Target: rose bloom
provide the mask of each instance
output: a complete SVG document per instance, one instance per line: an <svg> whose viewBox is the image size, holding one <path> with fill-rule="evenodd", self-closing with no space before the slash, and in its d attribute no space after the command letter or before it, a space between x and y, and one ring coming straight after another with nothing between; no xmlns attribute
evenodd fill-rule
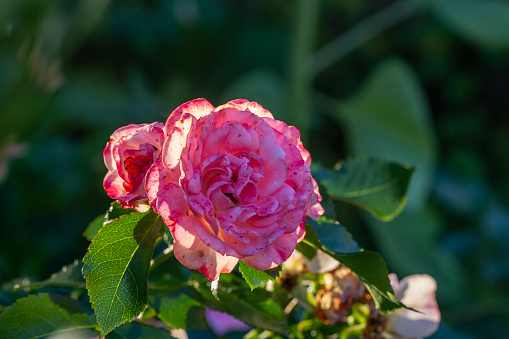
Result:
<svg viewBox="0 0 509 339"><path fill-rule="evenodd" d="M431 335L437 331L441 320L441 316L436 299L436 291L437 287L436 282L431 276L423 274L418 274L409 276L403 279L399 283L396 274L390 274L389 277L396 296L403 303L407 306L420 312L404 309L399 309L394 312L385 315L385 329L383 334L383 338L423 338Z"/></svg>
<svg viewBox="0 0 509 339"><path fill-rule="evenodd" d="M174 255L181 263L206 275L209 280L217 279L220 273L230 273L239 259L255 269L266 270L281 264L291 255L296 245L305 235L304 224L307 215L315 219L323 213L317 186L310 173L309 167L311 160L309 153L303 146L297 129L273 118L272 114L257 103L239 99L215 108L206 99L196 99L182 105L172 112L163 128L167 138L163 145L161 157L147 172L146 189L150 204L168 226L174 238Z"/></svg>
<svg viewBox="0 0 509 339"><path fill-rule="evenodd" d="M145 190L145 178L147 171L159 157L164 140L164 124L156 122L151 124L129 125L116 130L112 135L103 152L105 164L108 170L103 182L104 189L111 198L116 200L121 204L122 208L133 208L140 212L146 211L150 208Z"/></svg>

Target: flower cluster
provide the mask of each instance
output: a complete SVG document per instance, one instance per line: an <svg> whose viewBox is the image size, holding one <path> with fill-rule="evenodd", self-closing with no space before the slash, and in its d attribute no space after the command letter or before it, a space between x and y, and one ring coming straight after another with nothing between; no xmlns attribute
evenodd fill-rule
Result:
<svg viewBox="0 0 509 339"><path fill-rule="evenodd" d="M317 185L310 173L311 154L303 147L298 129L275 119L270 112L255 102L239 99L215 108L206 99L196 99L180 106L171 113L165 124L157 123L126 126L114 132L104 151L104 160L109 171L104 180L104 187L108 195L121 203L122 207L145 211L151 207L161 216L173 235L175 257L185 266L200 271L210 280L218 279L220 273L230 273L239 259L255 269L266 270L279 265L289 258L297 243L305 236L304 223L307 215L314 219L323 214Z"/></svg>

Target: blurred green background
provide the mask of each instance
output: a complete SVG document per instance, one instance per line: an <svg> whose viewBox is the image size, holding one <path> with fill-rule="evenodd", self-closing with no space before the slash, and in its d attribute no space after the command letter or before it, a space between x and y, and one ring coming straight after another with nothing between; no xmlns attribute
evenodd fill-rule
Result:
<svg viewBox="0 0 509 339"><path fill-rule="evenodd" d="M406 211L391 223L383 223L354 207L324 200L328 214L346 225L363 247L381 252L390 270L401 276L417 273L431 274L438 282L438 299L445 325L440 333L452 339L452 330L474 337L504 337L509 331L509 317L505 311L509 298L509 18L509 1L453 0L390 1L344 0L122 0L1 0L0 11L0 283L23 277L39 281L85 254L88 244L81 234L89 222L108 208L110 202L101 185L106 172L101 153L113 130L130 123L164 122L171 111L183 102L202 96L216 106L239 97L259 102L276 117L298 127L314 161L330 167L347 156L364 154L384 157L420 166L411 184Z"/></svg>

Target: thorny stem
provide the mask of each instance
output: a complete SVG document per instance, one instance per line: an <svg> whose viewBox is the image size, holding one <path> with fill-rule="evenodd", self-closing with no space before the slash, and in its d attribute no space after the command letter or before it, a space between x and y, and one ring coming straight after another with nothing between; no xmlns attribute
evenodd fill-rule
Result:
<svg viewBox="0 0 509 339"><path fill-rule="evenodd" d="M400 0L387 7L362 21L352 28L315 52L307 61L306 68L309 78L312 78L351 52L382 32L412 16L419 7L422 0Z"/></svg>

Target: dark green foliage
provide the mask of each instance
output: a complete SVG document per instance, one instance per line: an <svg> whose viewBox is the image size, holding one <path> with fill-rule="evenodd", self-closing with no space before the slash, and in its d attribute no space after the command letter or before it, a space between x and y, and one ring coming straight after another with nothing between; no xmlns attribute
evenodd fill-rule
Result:
<svg viewBox="0 0 509 339"><path fill-rule="evenodd" d="M0 331L2 338L9 339L21 339L38 338L64 332L71 334L83 329L94 329L96 325L94 317L84 312L76 312L72 313L56 304L51 300L49 294L44 294L33 295L20 299L9 308L0 314Z"/></svg>

